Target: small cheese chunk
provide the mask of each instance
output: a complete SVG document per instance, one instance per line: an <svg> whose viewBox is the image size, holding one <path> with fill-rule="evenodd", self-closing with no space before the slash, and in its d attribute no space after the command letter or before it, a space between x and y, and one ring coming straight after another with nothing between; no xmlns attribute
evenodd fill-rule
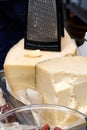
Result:
<svg viewBox="0 0 87 130"><path fill-rule="evenodd" d="M36 57L40 57L42 55L40 50L25 50L25 56L27 57L31 57L35 58Z"/></svg>

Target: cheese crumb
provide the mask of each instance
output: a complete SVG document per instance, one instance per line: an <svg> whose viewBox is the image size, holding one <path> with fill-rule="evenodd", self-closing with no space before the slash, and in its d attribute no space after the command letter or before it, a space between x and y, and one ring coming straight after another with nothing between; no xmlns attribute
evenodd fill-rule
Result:
<svg viewBox="0 0 87 130"><path fill-rule="evenodd" d="M33 58L42 56L41 51L37 49L38 50L25 50L25 56L28 57L33 57Z"/></svg>

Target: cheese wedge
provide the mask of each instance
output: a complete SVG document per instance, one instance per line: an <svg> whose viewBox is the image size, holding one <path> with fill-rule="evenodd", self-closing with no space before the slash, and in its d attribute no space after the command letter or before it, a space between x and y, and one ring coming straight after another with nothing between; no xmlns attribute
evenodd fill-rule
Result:
<svg viewBox="0 0 87 130"><path fill-rule="evenodd" d="M67 106L71 108L79 110L84 113L87 113L87 77L87 57L73 56L75 57L62 57L48 60L37 64L36 67L36 88L40 93L43 97L44 101L44 103L48 103L62 105Z"/></svg>

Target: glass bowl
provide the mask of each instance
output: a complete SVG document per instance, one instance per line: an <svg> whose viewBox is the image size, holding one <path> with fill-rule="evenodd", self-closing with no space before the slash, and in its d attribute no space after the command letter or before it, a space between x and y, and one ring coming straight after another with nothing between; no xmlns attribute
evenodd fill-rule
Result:
<svg viewBox="0 0 87 130"><path fill-rule="evenodd" d="M49 125L52 130L56 127L58 127L62 129L62 130L66 129L64 130L86 130L86 124L87 124L86 120L86 116L83 114L75 110L62 106L55 105L51 104L41 104L39 105L31 105L15 108L5 113L0 115L0 128L4 127L8 127L8 129L3 129L6 130L16 130L14 129L23 130L31 130L29 129L35 130L33 129L39 130L44 126L47 124Z"/></svg>

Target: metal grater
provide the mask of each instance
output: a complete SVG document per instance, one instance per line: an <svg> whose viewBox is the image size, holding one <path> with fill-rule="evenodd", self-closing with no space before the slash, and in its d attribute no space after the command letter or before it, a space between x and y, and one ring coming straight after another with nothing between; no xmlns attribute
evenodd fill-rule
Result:
<svg viewBox="0 0 87 130"><path fill-rule="evenodd" d="M60 0L29 0L27 4L26 24L26 28L25 45L25 49L33 49L50 50L59 50L60 52L61 46L61 23L64 23L60 20L64 20L60 18L62 17L60 16L64 17L61 15L62 9L61 11L62 7L62 0L60 3Z"/></svg>

